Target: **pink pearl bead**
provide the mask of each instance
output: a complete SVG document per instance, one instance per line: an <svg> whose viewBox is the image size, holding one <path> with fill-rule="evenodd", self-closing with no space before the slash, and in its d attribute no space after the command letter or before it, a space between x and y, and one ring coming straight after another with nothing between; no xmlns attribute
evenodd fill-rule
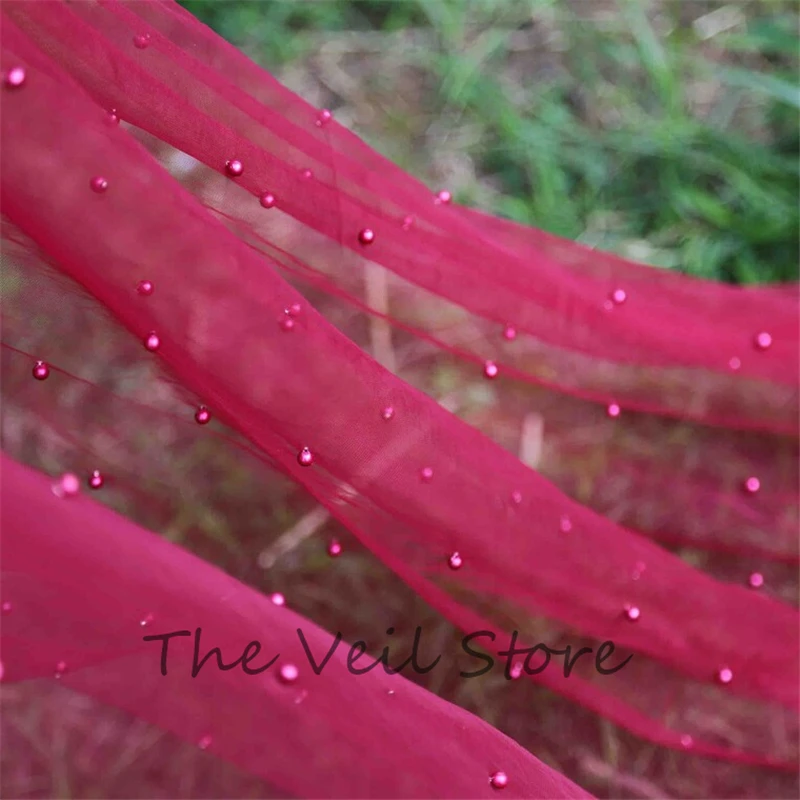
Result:
<svg viewBox="0 0 800 800"><path fill-rule="evenodd" d="M463 560L458 552L454 552L449 556L448 561L448 566L453 570L457 570L461 568L463 564Z"/></svg>
<svg viewBox="0 0 800 800"><path fill-rule="evenodd" d="M270 597L271 602L277 606L285 606L285 598L283 594L275 592Z"/></svg>
<svg viewBox="0 0 800 800"><path fill-rule="evenodd" d="M431 481L433 477L433 469L430 467L424 467L420 473L421 480L426 483Z"/></svg>
<svg viewBox="0 0 800 800"><path fill-rule="evenodd" d="M67 669L67 665L64 661L60 661L56 664L55 671L55 676L58 680L65 673Z"/></svg>
<svg viewBox="0 0 800 800"><path fill-rule="evenodd" d="M297 303L293 303L288 307L284 310L284 314L291 317L297 317L301 314L302 310L301 304Z"/></svg>
<svg viewBox="0 0 800 800"><path fill-rule="evenodd" d="M152 295L154 290L154 286L152 282L148 280L143 280L138 283L137 287L137 291L140 295L144 296L148 296Z"/></svg>
<svg viewBox="0 0 800 800"><path fill-rule="evenodd" d="M74 497L80 492L80 482L77 476L72 473L64 473L53 488L54 493L60 497Z"/></svg>
<svg viewBox="0 0 800 800"><path fill-rule="evenodd" d="M733 371L737 371L741 368L742 362L738 357L732 357L728 363L729 368Z"/></svg>
<svg viewBox="0 0 800 800"><path fill-rule="evenodd" d="M332 120L332 115L331 110L326 109L321 110L315 123L317 127L321 127L326 124Z"/></svg>
<svg viewBox="0 0 800 800"><path fill-rule="evenodd" d="M342 545L335 539L328 543L327 552L330 557L334 558L342 554Z"/></svg>
<svg viewBox="0 0 800 800"><path fill-rule="evenodd" d="M750 587L754 589L761 588L764 584L764 578L762 574L758 572L753 572L749 577L748 582Z"/></svg>
<svg viewBox="0 0 800 800"><path fill-rule="evenodd" d="M12 603L10 601L6 601L2 603L2 613L5 614L10 614L13 609Z"/></svg>
<svg viewBox="0 0 800 800"><path fill-rule="evenodd" d="M206 406L200 405L196 411L195 416L195 420L199 425L203 425L207 424L210 420L211 416L209 411Z"/></svg>
<svg viewBox="0 0 800 800"><path fill-rule="evenodd" d="M435 201L438 204L449 204L452 199L451 193L447 190L441 190L436 194Z"/></svg>
<svg viewBox="0 0 800 800"><path fill-rule="evenodd" d="M496 363L492 361L486 361L484 365L484 374L486 378L492 379L497 376L499 371Z"/></svg>
<svg viewBox="0 0 800 800"><path fill-rule="evenodd" d="M693 747L694 742L692 736L687 734L683 734L680 738L680 742L681 746L685 749L689 749Z"/></svg>
<svg viewBox="0 0 800 800"><path fill-rule="evenodd" d="M611 418L616 418L620 416L621 410L619 405L615 403L611 403L607 408L607 415Z"/></svg>
<svg viewBox="0 0 800 800"><path fill-rule="evenodd" d="M243 173L243 166L242 162L236 159L226 161L226 170L229 176L234 177L240 177Z"/></svg>
<svg viewBox="0 0 800 800"><path fill-rule="evenodd" d="M26 72L25 67L17 66L11 68L7 73L5 77L5 85L10 88L19 88L26 82Z"/></svg>
<svg viewBox="0 0 800 800"><path fill-rule="evenodd" d="M290 332L294 329L295 325L295 320L289 316L285 316L279 320L279 325L281 329L285 332Z"/></svg>
<svg viewBox="0 0 800 800"><path fill-rule="evenodd" d="M300 452L297 457L298 463L302 466L306 467L312 465L314 461L314 457L308 447L304 447Z"/></svg>
<svg viewBox="0 0 800 800"><path fill-rule="evenodd" d="M212 737L209 735L205 735L198 741L198 745L199 749L203 750L207 750L211 745L213 741Z"/></svg>
<svg viewBox="0 0 800 800"><path fill-rule="evenodd" d="M153 352L157 351L159 349L161 344L160 339L155 332L151 332L146 338L144 342L145 347L148 351Z"/></svg>
<svg viewBox="0 0 800 800"><path fill-rule="evenodd" d="M414 219L412 216L408 215L404 217L402 225L402 230L406 231L410 229L413 223Z"/></svg>
<svg viewBox="0 0 800 800"><path fill-rule="evenodd" d="M117 113L117 109L114 108L107 112L106 117L106 122L110 125L118 125L120 122L120 118Z"/></svg>
<svg viewBox="0 0 800 800"><path fill-rule="evenodd" d="M508 341L512 341L516 339L517 333L516 329L511 325L507 325L503 331L503 335L504 339Z"/></svg>
<svg viewBox="0 0 800 800"><path fill-rule="evenodd" d="M145 49L149 46L150 42L150 34L138 34L134 36L133 40L134 46L138 49Z"/></svg>
<svg viewBox="0 0 800 800"><path fill-rule="evenodd" d="M35 365L32 371L33 377L38 380L44 380L48 378L50 373L49 366L43 361L36 361Z"/></svg>
<svg viewBox="0 0 800 800"><path fill-rule="evenodd" d="M373 230L368 228L364 228L359 232L358 237L359 242L363 245L368 245L374 243L375 235Z"/></svg>
<svg viewBox="0 0 800 800"><path fill-rule="evenodd" d="M108 186L108 180L101 176L96 176L91 179L90 184L91 189L96 193L103 193L107 190Z"/></svg>
<svg viewBox="0 0 800 800"><path fill-rule="evenodd" d="M270 209L274 207L276 203L276 198L272 193L268 192L264 192L260 195L259 199L261 206L267 209Z"/></svg>
<svg viewBox="0 0 800 800"><path fill-rule="evenodd" d="M522 493L518 490L514 490L511 494L511 502L515 505L521 505L523 498Z"/></svg>
<svg viewBox="0 0 800 800"><path fill-rule="evenodd" d="M733 676L732 670L727 667L723 667L718 671L717 676L718 681L722 684L725 685L729 684L732 680Z"/></svg>
<svg viewBox="0 0 800 800"><path fill-rule="evenodd" d="M745 491L751 494L757 493L760 489L760 481L756 476L751 476L745 481L744 485Z"/></svg>
<svg viewBox="0 0 800 800"><path fill-rule="evenodd" d="M90 488L97 490L101 488L104 484L104 478L99 470L93 470L90 476L88 481Z"/></svg>
<svg viewBox="0 0 800 800"><path fill-rule="evenodd" d="M304 179L311 179L313 176L312 170L307 168L306 168L302 170L301 175Z"/></svg>
<svg viewBox="0 0 800 800"><path fill-rule="evenodd" d="M152 623L154 619L154 615L152 613L148 613L141 619L139 623L141 627L146 627Z"/></svg>
<svg viewBox="0 0 800 800"><path fill-rule="evenodd" d="M761 332L756 335L754 341L755 347L759 350L764 351L770 348L773 342L772 336L767 332Z"/></svg>
<svg viewBox="0 0 800 800"><path fill-rule="evenodd" d="M511 680L518 680L522 676L523 672L523 662L517 662L511 667L510 674Z"/></svg>
<svg viewBox="0 0 800 800"><path fill-rule="evenodd" d="M508 778L505 772L497 771L490 776L490 784L493 788L497 789L501 789L505 788L508 784Z"/></svg>
<svg viewBox="0 0 800 800"><path fill-rule="evenodd" d="M626 292L622 289L615 289L611 295L611 299L614 304L619 305L624 304L627 298Z"/></svg>
<svg viewBox="0 0 800 800"><path fill-rule="evenodd" d="M281 666L279 673L279 679L284 683L293 683L299 678L299 670L294 664L286 664Z"/></svg>
<svg viewBox="0 0 800 800"><path fill-rule="evenodd" d="M562 515L560 521L559 528L562 533L567 533L571 531L573 527L572 523L570 519L567 515Z"/></svg>
<svg viewBox="0 0 800 800"><path fill-rule="evenodd" d="M627 605L625 607L625 614L629 621L637 621L640 617L640 610L637 606Z"/></svg>
<svg viewBox="0 0 800 800"><path fill-rule="evenodd" d="M381 415L384 420L389 421L394 418L395 412L392 406L387 406L381 411Z"/></svg>

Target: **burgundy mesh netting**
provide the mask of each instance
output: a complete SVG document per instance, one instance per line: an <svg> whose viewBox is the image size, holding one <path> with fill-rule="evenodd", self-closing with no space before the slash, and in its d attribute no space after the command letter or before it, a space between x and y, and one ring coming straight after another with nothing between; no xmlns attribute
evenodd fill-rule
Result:
<svg viewBox="0 0 800 800"><path fill-rule="evenodd" d="M296 629L319 661L334 637L289 609L252 587L253 558L228 561L218 553L274 535L278 506L330 520L464 635L481 632L471 646L494 660L509 688L525 677L696 770L719 761L752 793L779 774L792 785L798 754L798 311L796 287L736 288L656 270L457 206L383 159L335 121L313 109L180 8L166 3L2 3L3 460L2 465L2 665L6 707L38 708L43 720L84 696L86 717L123 737L117 709L169 734L161 752L210 764L213 777L185 795L372 797L582 797L583 791L492 726L381 667L354 676L344 642L316 675ZM258 640L243 664L262 673L207 664L193 679L191 653L200 627L203 653L218 646L227 665ZM185 630L171 642L169 674L159 671L160 642L142 637ZM446 389L430 380L434 363L447 369ZM166 772L151 780L177 793ZM7 743L25 726L7 724ZM569 751L573 731L555 747Z"/></svg>

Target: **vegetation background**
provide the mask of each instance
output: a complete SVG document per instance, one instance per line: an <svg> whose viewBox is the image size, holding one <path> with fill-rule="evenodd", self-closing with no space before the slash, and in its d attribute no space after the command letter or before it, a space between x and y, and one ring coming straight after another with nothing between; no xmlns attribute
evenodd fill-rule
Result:
<svg viewBox="0 0 800 800"><path fill-rule="evenodd" d="M266 0L260 2L184 0L185 7L310 102L333 109L337 118L378 150L431 185L447 184L461 202L658 266L737 283L795 280L798 273L798 148L798 4L792 0L723 3L694 0Z"/></svg>

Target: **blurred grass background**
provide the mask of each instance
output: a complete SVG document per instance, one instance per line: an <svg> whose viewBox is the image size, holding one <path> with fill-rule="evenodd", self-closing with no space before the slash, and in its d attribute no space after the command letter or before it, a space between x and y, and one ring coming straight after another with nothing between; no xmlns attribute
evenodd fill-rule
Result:
<svg viewBox="0 0 800 800"><path fill-rule="evenodd" d="M183 6L312 103L331 108L339 119L379 151L433 186L447 185L461 202L650 264L735 283L773 282L798 279L799 167L798 5L791 0L728 3L649 0L270 0L260 2L185 0Z"/></svg>

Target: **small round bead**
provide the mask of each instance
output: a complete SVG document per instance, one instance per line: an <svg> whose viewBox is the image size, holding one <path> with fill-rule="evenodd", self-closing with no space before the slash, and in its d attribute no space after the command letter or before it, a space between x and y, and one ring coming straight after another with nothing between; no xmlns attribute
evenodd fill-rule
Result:
<svg viewBox="0 0 800 800"><path fill-rule="evenodd" d="M90 476L88 481L90 488L97 490L101 488L104 484L104 478L99 470L93 470Z"/></svg>
<svg viewBox="0 0 800 800"><path fill-rule="evenodd" d="M503 338L508 341L512 341L516 339L517 335L516 329L511 325L507 325L503 332Z"/></svg>
<svg viewBox="0 0 800 800"><path fill-rule="evenodd" d="M152 332L145 338L144 343L145 347L148 351L153 352L157 351L161 344L160 339L155 332Z"/></svg>
<svg viewBox="0 0 800 800"><path fill-rule="evenodd" d="M104 193L108 187L108 183L107 179L101 176L96 176L91 179L90 184L91 189L96 193Z"/></svg>
<svg viewBox="0 0 800 800"><path fill-rule="evenodd" d="M150 43L150 34L144 33L146 34L138 34L134 36L133 40L134 46L138 49L146 49Z"/></svg>
<svg viewBox="0 0 800 800"><path fill-rule="evenodd" d="M152 295L154 290L154 286L152 282L148 280L143 280L138 283L137 287L137 291L140 295L144 296L148 296Z"/></svg>
<svg viewBox="0 0 800 800"><path fill-rule="evenodd" d="M333 116L330 110L326 109L322 109L319 113L318 117L315 123L317 127L321 127L331 121Z"/></svg>
<svg viewBox="0 0 800 800"><path fill-rule="evenodd" d="M625 615L629 621L637 621L640 617L640 609L636 606L630 605L626 605L625 610Z"/></svg>
<svg viewBox="0 0 800 800"><path fill-rule="evenodd" d="M458 552L453 552L448 558L448 565L451 570L457 570L461 568L463 564L463 560L461 556Z"/></svg>
<svg viewBox="0 0 800 800"><path fill-rule="evenodd" d="M375 234L373 230L368 228L364 228L359 232L358 237L360 244L364 245L368 245L373 243L375 239Z"/></svg>
<svg viewBox="0 0 800 800"><path fill-rule="evenodd" d="M732 357L728 363L729 368L733 371L737 371L741 368L742 364L740 358L736 357Z"/></svg>
<svg viewBox="0 0 800 800"><path fill-rule="evenodd" d="M620 416L621 410L619 404L613 403L608 405L607 410L607 415L611 418L616 418Z"/></svg>
<svg viewBox="0 0 800 800"><path fill-rule="evenodd" d="M721 684L726 685L731 682L733 677L733 673L731 669L727 667L723 667L718 671L717 675L717 679Z"/></svg>
<svg viewBox="0 0 800 800"><path fill-rule="evenodd" d="M279 673L279 679L284 683L293 683L299 678L299 670L294 664L286 664L281 666Z"/></svg>
<svg viewBox="0 0 800 800"><path fill-rule="evenodd" d="M49 366L43 361L36 361L32 371L32 374L35 379L42 381L48 378L50 373Z"/></svg>
<svg viewBox="0 0 800 800"><path fill-rule="evenodd" d="M761 351L764 351L770 348L773 342L772 336L767 332L759 332L754 339L754 344L757 349Z"/></svg>
<svg viewBox="0 0 800 800"><path fill-rule="evenodd" d="M748 477L744 483L744 488L746 492L750 494L754 494L758 492L761 487L760 481L756 476Z"/></svg>
<svg viewBox="0 0 800 800"><path fill-rule="evenodd" d="M198 742L198 748L201 750L207 750L211 745L213 741L212 737L209 735L204 735Z"/></svg>
<svg viewBox="0 0 800 800"><path fill-rule="evenodd" d="M338 557L342 552L342 547L338 540L334 539L328 543L327 550L327 554L332 558Z"/></svg>
<svg viewBox="0 0 800 800"><path fill-rule="evenodd" d="M499 371L498 367L496 363L492 361L486 361L484 365L484 374L486 378L492 379L497 377Z"/></svg>
<svg viewBox="0 0 800 800"><path fill-rule="evenodd" d="M309 448L304 446L300 452L297 457L298 463L302 466L306 467L312 465L314 461L314 457Z"/></svg>
<svg viewBox="0 0 800 800"><path fill-rule="evenodd" d="M430 467L424 467L420 473L420 477L422 481L427 483L431 481L433 477L433 469Z"/></svg>
<svg viewBox="0 0 800 800"><path fill-rule="evenodd" d="M26 80L26 71L24 67L20 66L13 67L6 73L4 81L5 85L9 88L18 88L23 86Z"/></svg>
<svg viewBox="0 0 800 800"><path fill-rule="evenodd" d="M273 208L276 203L276 199L274 195L270 192L267 191L262 193L259 197L259 201L262 207L269 209Z"/></svg>
<svg viewBox="0 0 800 800"><path fill-rule="evenodd" d="M620 305L625 303L627 296L626 292L622 289L617 289L612 292L611 297L612 302L616 305Z"/></svg>
<svg viewBox="0 0 800 800"><path fill-rule="evenodd" d="M270 599L273 604L277 606L285 606L285 598L283 594L278 592L271 594Z"/></svg>
<svg viewBox="0 0 800 800"><path fill-rule="evenodd" d="M505 788L508 784L508 778L505 772L501 771L495 771L490 777L490 784L493 788L497 789L501 789Z"/></svg>
<svg viewBox="0 0 800 800"><path fill-rule="evenodd" d="M764 578L762 574L758 572L753 572L748 579L749 586L754 589L758 589L764 586Z"/></svg>
<svg viewBox="0 0 800 800"><path fill-rule="evenodd" d="M384 420L389 421L394 418L395 412L392 406L388 406L383 408L381 412L381 416Z"/></svg>
<svg viewBox="0 0 800 800"><path fill-rule="evenodd" d="M200 405L195 413L195 420L197 424L202 425L206 424L210 421L211 417L209 410L206 406Z"/></svg>
<svg viewBox="0 0 800 800"><path fill-rule="evenodd" d="M106 119L107 124L114 126L120 124L120 118L115 107L106 113L105 121Z"/></svg>
<svg viewBox="0 0 800 800"><path fill-rule="evenodd" d="M408 215L404 217L402 225L402 230L406 231L410 229L413 223L414 219L412 216Z"/></svg>
<svg viewBox="0 0 800 800"><path fill-rule="evenodd" d="M243 173L243 166L242 162L236 159L226 161L226 171L230 177L240 177Z"/></svg>
<svg viewBox="0 0 800 800"><path fill-rule="evenodd" d="M435 197L435 202L438 204L448 204L451 202L452 198L451 192L447 190L440 190Z"/></svg>

